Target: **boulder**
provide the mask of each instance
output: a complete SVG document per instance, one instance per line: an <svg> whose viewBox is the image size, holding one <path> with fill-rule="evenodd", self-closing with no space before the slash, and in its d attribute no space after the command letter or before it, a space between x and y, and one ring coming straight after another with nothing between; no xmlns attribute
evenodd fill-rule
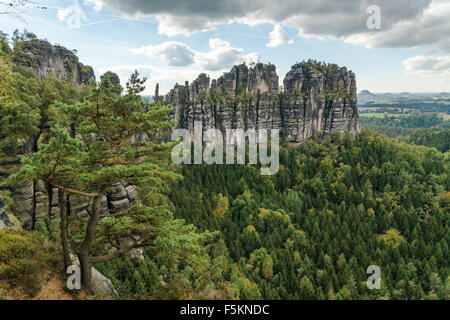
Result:
<svg viewBox="0 0 450 320"><path fill-rule="evenodd" d="M123 199L127 198L127 192L122 183L116 183L114 186L115 191L107 196L108 200L111 201L123 200Z"/></svg>
<svg viewBox="0 0 450 320"><path fill-rule="evenodd" d="M92 270L92 277L91 281L92 285L92 288L95 294L107 297L117 297L119 296L112 283L111 280L102 275L100 272L93 267Z"/></svg>
<svg viewBox="0 0 450 320"><path fill-rule="evenodd" d="M20 229L21 226L19 221L14 215L7 212L3 198L0 195L0 230L6 228Z"/></svg>
<svg viewBox="0 0 450 320"><path fill-rule="evenodd" d="M128 198L131 202L133 202L137 199L137 195L136 186L130 185L125 188L126 192L127 192Z"/></svg>
<svg viewBox="0 0 450 320"><path fill-rule="evenodd" d="M105 297L120 297L115 289L115 288L110 279L107 278L103 275L96 269L92 267L91 283L94 294L99 295ZM78 267L80 266L79 259L73 255L70 255L73 265Z"/></svg>
<svg viewBox="0 0 450 320"><path fill-rule="evenodd" d="M2 197L0 195L0 230L11 226L11 223L8 215L7 214Z"/></svg>

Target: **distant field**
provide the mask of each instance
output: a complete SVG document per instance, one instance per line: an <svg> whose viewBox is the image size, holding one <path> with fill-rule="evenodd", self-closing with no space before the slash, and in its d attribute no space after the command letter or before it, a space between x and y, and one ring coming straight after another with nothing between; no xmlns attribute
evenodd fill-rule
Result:
<svg viewBox="0 0 450 320"><path fill-rule="evenodd" d="M377 118L384 118L385 116L386 115L382 112L374 112L370 113L360 113L360 117ZM409 116L412 114L400 114L388 113L388 117L395 117L397 118ZM439 113L439 116L443 118L445 120L450 120L450 114L443 113Z"/></svg>
<svg viewBox="0 0 450 320"><path fill-rule="evenodd" d="M385 116L385 114L383 113L360 113L360 117L369 117L380 118L384 118ZM407 114L390 114L389 112L388 117L404 117L409 115Z"/></svg>

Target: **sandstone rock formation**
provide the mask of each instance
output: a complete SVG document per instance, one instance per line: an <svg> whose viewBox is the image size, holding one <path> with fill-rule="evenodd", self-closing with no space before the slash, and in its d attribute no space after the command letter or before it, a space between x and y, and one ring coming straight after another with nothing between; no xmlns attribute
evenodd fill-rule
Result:
<svg viewBox="0 0 450 320"><path fill-rule="evenodd" d="M33 229L38 220L51 216L60 217L58 190L41 181L37 180L21 185L7 188L13 201L12 208L7 212L3 205L3 199L0 203L0 228L20 226L27 230ZM21 165L21 158L37 150L40 143L44 143L48 137L44 131L40 134L29 136L25 134L19 135L13 138L9 137L0 141L1 154L0 159L0 182L4 181L10 175L18 171ZM59 69L59 63L65 57L75 63L75 68L84 67L78 63L78 58L71 52L67 50L60 54L51 52L61 47L52 47L46 41L34 40L24 43L23 51L30 44L34 49L43 47L49 49L43 53L45 60L36 59L37 55L33 55L36 60L24 60L30 62L37 62L35 71L39 76L44 77L49 73L61 78L69 76L69 74L63 74L70 69ZM136 188L126 183L117 183L102 201L102 214L117 213L128 209L136 198ZM66 202L71 211L82 216L87 215L90 204L90 199L72 195L66 197ZM120 85L120 79L117 74L108 71L104 76L108 74L113 85ZM80 79L79 85L87 83L88 79ZM42 61L49 64L49 68L41 64ZM146 137L136 137L138 141ZM66 68L71 64L65 64Z"/></svg>
<svg viewBox="0 0 450 320"><path fill-rule="evenodd" d="M249 68L244 64L235 67L216 80L211 80L208 75L202 74L190 84L178 85L166 96L166 102L173 105L171 117L178 121L178 126L193 131L195 121L202 121L204 130L211 128L217 128L221 130L237 128L248 129L280 129L285 140L292 143L299 143L316 134L326 135L348 131L354 133L360 132L355 75L345 68L308 61L294 65L284 78L284 89L279 87L279 78L274 65L257 64ZM32 229L37 220L52 215L59 216L58 192L40 180L8 189L13 200L13 208L8 212L2 207L3 201L0 201L0 226L9 226L12 218L17 217L24 229ZM73 53L61 47L54 47L44 41L35 40L23 43L21 55L26 57L15 62L32 67L41 78L50 73L59 79L72 75L74 80L81 85L93 74L91 69L86 75L81 71L84 67ZM38 137L16 137L16 148L19 152L9 152L7 147L3 148L4 156L0 158L0 182L19 169L21 157L34 151L40 142ZM128 209L136 199L136 188L124 182L115 184L112 191L102 200L102 214L117 213ZM80 215L88 215L89 199L71 195L66 200L71 211ZM116 84L121 82L113 73L109 73L111 81ZM146 135L133 137L138 141L145 141ZM6 140L4 145L10 145Z"/></svg>
<svg viewBox="0 0 450 320"><path fill-rule="evenodd" d="M11 223L7 222L15 218L14 222L20 224L23 228L28 230L33 229L37 220L44 218L50 215L58 217L60 213L59 209L58 190L49 186L42 181L38 180L17 186L7 188L13 201L12 207L7 214L4 210L3 200L0 201L0 224L6 227ZM17 145L18 153L11 151L7 148L2 149L4 154L0 158L0 183L6 179L11 174L16 172L20 169L21 159L24 155L29 154L36 149L36 140L32 137L24 136L17 139ZM132 202L136 201L136 188L124 182L116 184L102 201L102 214L117 213L128 209ZM71 212L83 215L87 214L90 203L88 198L71 195L66 200ZM3 141L5 145L9 145L9 141Z"/></svg>
<svg viewBox="0 0 450 320"><path fill-rule="evenodd" d="M110 71L108 71L102 75L101 78L102 80L105 76L109 76L109 79L111 83L115 86L116 86L120 85L120 80L119 76L115 73Z"/></svg>
<svg viewBox="0 0 450 320"><path fill-rule="evenodd" d="M105 72L100 78L102 81L104 78L104 77L108 76L110 81L113 86L117 88L117 94L119 95L121 94L120 83L120 78L116 73L109 71Z"/></svg>
<svg viewBox="0 0 450 320"><path fill-rule="evenodd" d="M217 80L211 80L206 74L202 74L190 84L176 85L166 97L166 102L173 104L172 118L178 121L178 127L188 129L193 133L194 121L202 121L204 130L214 128L222 130L239 128L246 129L280 129L285 139L292 143L299 143L316 134L328 135L348 131L352 133L360 132L355 75L344 67L340 68L335 65L326 65L312 61L294 64L284 79L284 91L278 86L279 79L274 65L255 64L252 68L245 65L234 66L230 72L226 73Z"/></svg>
<svg viewBox="0 0 450 320"><path fill-rule="evenodd" d="M52 74L56 78L61 80L66 79L71 79L79 86L87 84L91 78L96 78L92 67L83 65L79 60L75 53L61 46L55 45L55 46L46 41L34 39L36 40L22 41L14 53L13 62L19 65L32 68L41 79L45 78L48 74Z"/></svg>

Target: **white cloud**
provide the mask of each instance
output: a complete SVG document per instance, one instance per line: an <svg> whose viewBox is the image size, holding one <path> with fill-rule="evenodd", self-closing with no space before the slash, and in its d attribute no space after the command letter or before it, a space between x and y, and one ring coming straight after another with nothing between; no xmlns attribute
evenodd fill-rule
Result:
<svg viewBox="0 0 450 320"><path fill-rule="evenodd" d="M65 21L72 13L77 11L83 14L84 16L83 10L79 3L78 2L74 2L74 3L66 8L57 10L57 16L59 21ZM88 6L92 6L95 11L100 11L102 10L104 5L102 1L103 0L84 0L83 3Z"/></svg>
<svg viewBox="0 0 450 320"><path fill-rule="evenodd" d="M229 42L227 41L222 40L217 38L213 38L209 40L209 45L211 49L216 50L223 48L227 48L231 47Z"/></svg>
<svg viewBox="0 0 450 320"><path fill-rule="evenodd" d="M101 11L103 8L103 4L102 0L84 0L84 2L86 5L90 5L93 6L94 10L97 11Z"/></svg>
<svg viewBox="0 0 450 320"><path fill-rule="evenodd" d="M161 44L142 47L128 50L133 54L143 54L149 57L153 58L157 57L167 62L169 66L196 66L204 70L213 71L223 70L237 64L244 62L248 63L255 62L259 62L260 58L258 53L243 54L243 49L232 47L230 43L217 38L213 38L209 40L210 51L204 52L195 51L185 44L178 42L165 42Z"/></svg>
<svg viewBox="0 0 450 320"><path fill-rule="evenodd" d="M289 38L286 34L284 29L278 24L274 25L273 31L269 33L269 37L270 41L266 44L267 47L274 48L283 45L287 43L289 44L293 43L293 40Z"/></svg>
<svg viewBox="0 0 450 320"><path fill-rule="evenodd" d="M138 55L139 54L143 54L149 57L154 58L160 58L164 60L171 66L188 66L193 64L194 60L195 53L190 47L183 43L177 42L166 42L159 45L151 45L129 50L132 54Z"/></svg>
<svg viewBox="0 0 450 320"><path fill-rule="evenodd" d="M441 56L437 57L431 56L417 56L404 60L403 63L404 67L407 74L416 74L422 77L427 77L438 78L446 82L450 82L450 56Z"/></svg>
<svg viewBox="0 0 450 320"><path fill-rule="evenodd" d="M248 63L253 62L257 62L260 60L260 56L256 53L251 53L247 55L243 55L243 50L240 48L235 48L231 46L229 42L225 41L215 38L210 39L209 43L211 51L205 53L197 52L195 58L195 64L201 68L207 70L213 71L222 70L230 67L236 64L244 62Z"/></svg>
<svg viewBox="0 0 450 320"><path fill-rule="evenodd" d="M157 15L156 17L159 23L158 29L158 33L171 37L179 35L183 35L188 36L198 32L202 32L210 30L214 30L214 25L206 19L202 20L199 20L195 17L183 16L161 15Z"/></svg>
<svg viewBox="0 0 450 320"><path fill-rule="evenodd" d="M439 49L446 52L450 52L450 2L439 2L433 1L416 19L410 20L405 20L395 23L388 29L370 33L361 33L350 36L346 38L346 42L365 46L369 48L385 47L400 48L409 48L427 45L434 45Z"/></svg>
<svg viewBox="0 0 450 320"><path fill-rule="evenodd" d="M268 45L275 46L282 42L281 25L297 28L300 36L322 38L330 37L342 39L348 42L369 47L411 47L429 45L444 51L450 52L450 5L449 1L431 0L362 0L346 1L324 0L281 0L277 1L267 0L194 0L190 1L182 0L153 1L141 0L89 0L100 2L120 12L129 17L146 16L155 16L159 22L159 33L170 36L191 34L214 29L217 25L235 22L253 25L264 23L269 23L281 26L274 28L273 35ZM371 4L380 7L382 30L368 30L367 21L370 16L366 10Z"/></svg>
<svg viewBox="0 0 450 320"><path fill-rule="evenodd" d="M71 14L72 10L71 8L68 8L64 9L59 9L57 12L57 16L59 21L65 21L67 17Z"/></svg>

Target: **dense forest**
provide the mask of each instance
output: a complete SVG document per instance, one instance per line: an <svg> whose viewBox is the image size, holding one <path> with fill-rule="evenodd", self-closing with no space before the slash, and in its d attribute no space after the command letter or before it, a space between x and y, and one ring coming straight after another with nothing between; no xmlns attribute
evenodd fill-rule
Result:
<svg viewBox="0 0 450 320"><path fill-rule="evenodd" d="M366 131L358 136L316 138L296 147L284 149L281 154L281 169L278 175L271 177L261 177L256 166L218 166L196 165L182 168L183 179L172 186L170 198L176 216L206 232L215 232L215 237L206 248L205 272L200 279L241 299L448 299L450 291L449 256L449 235L450 186L448 156L429 148L397 143L373 131ZM148 270L130 272L132 264L128 258L101 267L129 295L143 276L149 277ZM382 290L368 290L365 283L368 277L366 270L371 264L381 268ZM149 252L148 264L162 263Z"/></svg>
<svg viewBox="0 0 450 320"><path fill-rule="evenodd" d="M229 252L229 256L258 287L258 296L268 299L324 299L328 298L345 299L389 298L393 299L448 298L449 291L449 193L448 156L431 149L395 143L382 135L367 131L356 137L331 138L308 141L298 147L286 149L281 154L281 169L279 174L271 178L259 176L255 167L192 166L183 170L184 179L172 189L171 199L176 207L176 215L206 230L219 230ZM383 290L369 291L363 283L367 279L366 268L373 263L381 267Z"/></svg>
<svg viewBox="0 0 450 320"><path fill-rule="evenodd" d="M170 108L157 103L151 105L140 97L146 81L133 74L125 88L113 87L108 77L79 88L70 79L38 78L31 69L14 65L11 61L14 51L3 37L0 42L0 68L2 80L0 90L0 161L9 165L1 173L2 193L7 209L16 209L7 192L9 186L39 179L59 189L60 205L64 208L66 196L82 195L92 198L88 215L62 210L61 214L33 220L32 231L0 231L0 282L0 292L24 285L31 297L38 292L42 273L51 268L61 273L67 265L68 250L82 257L87 247L90 261L102 274L111 279L121 298L182 299L208 299L223 298L246 299L448 299L450 292L449 246L450 178L448 152L448 133L414 131L410 142L434 147L419 146L395 141L373 130L366 130L358 136L349 134L314 138L296 146L284 145L280 153L280 170L276 176L261 176L257 165L197 165L177 167L167 163L169 145L157 134L150 136L150 142L121 143L140 130L159 133L174 125L167 117ZM99 216L99 203L113 181L127 180L137 185L138 199L127 215ZM137 258L117 245L118 240L138 234L143 256ZM378 265L381 271L381 290L369 290L366 285L369 265ZM24 137L32 137L40 143L38 148L27 150ZM425 118L423 128L431 128L439 124L435 118ZM92 224L97 232L95 239L89 239L89 228ZM415 123L416 119L404 119L399 127L408 127L408 120ZM30 38L16 38L19 43Z"/></svg>

